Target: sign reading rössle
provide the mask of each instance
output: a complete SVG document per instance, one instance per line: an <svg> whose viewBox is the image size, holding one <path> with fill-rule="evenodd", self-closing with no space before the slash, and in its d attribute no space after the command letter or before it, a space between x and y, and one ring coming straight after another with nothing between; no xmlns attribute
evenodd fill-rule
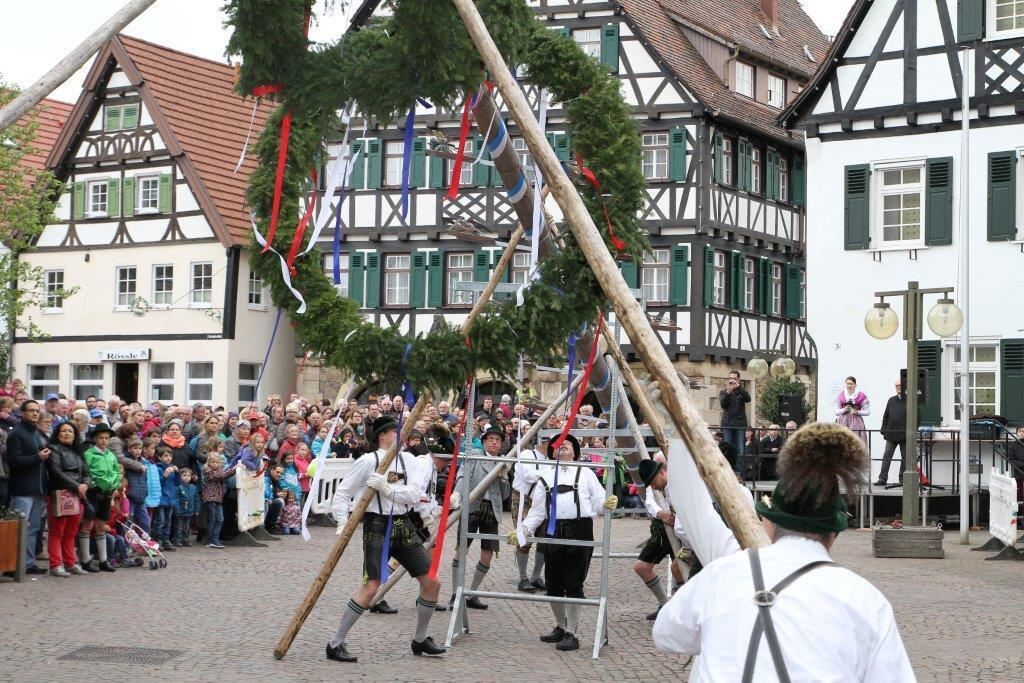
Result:
<svg viewBox="0 0 1024 683"><path fill-rule="evenodd" d="M136 348L134 349L116 349L102 350L98 352L98 359L101 361L128 361L149 360L150 356L150 349L146 348Z"/></svg>

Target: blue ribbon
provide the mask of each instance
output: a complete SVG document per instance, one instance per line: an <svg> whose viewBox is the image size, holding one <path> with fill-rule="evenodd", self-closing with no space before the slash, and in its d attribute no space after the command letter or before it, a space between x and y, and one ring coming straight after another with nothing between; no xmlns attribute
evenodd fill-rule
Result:
<svg viewBox="0 0 1024 683"><path fill-rule="evenodd" d="M384 537L384 541L381 553L381 570L380 581L383 583L387 581L389 576L390 544L391 536L393 528L393 515L394 503L392 503L392 507L389 513Z"/></svg>
<svg viewBox="0 0 1024 683"><path fill-rule="evenodd" d="M258 378L257 383L254 389L254 400L258 400L259 394L259 390L264 373L266 369L269 358L282 316L283 308L278 308L272 332Z"/></svg>
<svg viewBox="0 0 1024 683"><path fill-rule="evenodd" d="M407 218L410 187L410 177L414 129L416 109L415 103L410 107L405 124L405 131L403 157L402 180L401 213L403 221Z"/></svg>
<svg viewBox="0 0 1024 683"><path fill-rule="evenodd" d="M567 387L567 391L571 389L574 376L574 367L576 359L576 344L577 338L575 333L570 333L567 343L568 347L568 360ZM565 410L563 410L563 415L567 414L568 408L572 403L572 397L567 394L567 400L565 404Z"/></svg>
<svg viewBox="0 0 1024 683"><path fill-rule="evenodd" d="M415 397L410 380L406 377L408 360L412 349L412 343L407 343L403 353L400 372L403 378L402 393L406 406L410 409L415 405ZM401 425L401 421L399 421L399 429Z"/></svg>
<svg viewBox="0 0 1024 683"><path fill-rule="evenodd" d="M553 493L551 496L551 500L546 533L548 537L552 537L555 531L557 516L558 477L559 467L557 464L558 454L556 450L555 455L555 468L554 482L552 488Z"/></svg>
<svg viewBox="0 0 1024 683"><path fill-rule="evenodd" d="M394 501L388 515L388 519L381 554L381 575L380 579L382 583L388 581L389 571L388 563L390 558L391 535L393 528L393 519ZM414 398L410 381L406 378L407 364L412 348L412 343L407 343L404 350L400 371L403 377L403 385L404 399L409 407L413 406ZM398 417L397 430L400 439L404 418L404 412ZM401 452L403 445L398 442L396 451Z"/></svg>
<svg viewBox="0 0 1024 683"><path fill-rule="evenodd" d="M340 269L340 259L341 255L340 251L341 239L341 213L340 208L336 216L332 248L333 268L333 280L335 285L341 284Z"/></svg>

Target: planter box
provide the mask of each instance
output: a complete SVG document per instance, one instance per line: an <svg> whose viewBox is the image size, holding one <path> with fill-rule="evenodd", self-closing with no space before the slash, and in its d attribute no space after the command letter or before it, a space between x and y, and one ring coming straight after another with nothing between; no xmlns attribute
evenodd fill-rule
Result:
<svg viewBox="0 0 1024 683"><path fill-rule="evenodd" d="M0 520L0 572L15 572L15 581L23 581L25 574L25 563L28 529L26 519L16 519L14 520Z"/></svg>
<svg viewBox="0 0 1024 683"><path fill-rule="evenodd" d="M944 558L943 541L943 533L941 529L930 527L907 527L900 529L873 529L873 553L875 557L884 558L921 558L940 559Z"/></svg>

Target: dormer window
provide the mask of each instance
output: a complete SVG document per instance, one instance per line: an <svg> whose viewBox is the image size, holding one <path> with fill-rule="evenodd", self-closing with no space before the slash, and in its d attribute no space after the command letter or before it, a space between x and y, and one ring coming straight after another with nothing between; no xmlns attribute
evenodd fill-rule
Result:
<svg viewBox="0 0 1024 683"><path fill-rule="evenodd" d="M784 108L786 101L786 80L773 74L769 74L767 78L768 91L767 94L767 103L771 106L778 109Z"/></svg>
<svg viewBox="0 0 1024 683"><path fill-rule="evenodd" d="M755 72L753 66L749 64L739 61L735 61L735 91L742 95L753 98L754 96Z"/></svg>

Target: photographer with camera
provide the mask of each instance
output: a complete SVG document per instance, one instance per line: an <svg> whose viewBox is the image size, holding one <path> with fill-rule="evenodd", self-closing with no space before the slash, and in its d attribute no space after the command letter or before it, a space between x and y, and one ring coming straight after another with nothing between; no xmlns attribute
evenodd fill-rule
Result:
<svg viewBox="0 0 1024 683"><path fill-rule="evenodd" d="M742 453L744 444L744 433L747 426L746 406L751 400L749 393L743 389L738 371L734 370L729 372L729 378L724 389L719 393L719 402L722 410L721 423L724 440L731 445L737 453Z"/></svg>

